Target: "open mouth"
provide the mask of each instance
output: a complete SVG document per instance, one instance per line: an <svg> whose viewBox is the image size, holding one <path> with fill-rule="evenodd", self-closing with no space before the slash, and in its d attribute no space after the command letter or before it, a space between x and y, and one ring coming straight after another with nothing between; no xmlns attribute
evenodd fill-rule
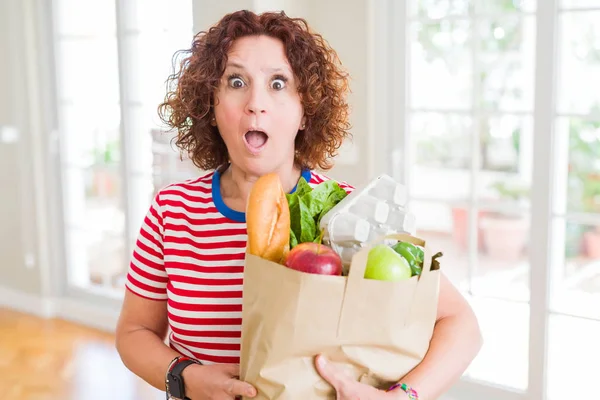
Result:
<svg viewBox="0 0 600 400"><path fill-rule="evenodd" d="M258 130L249 130L244 136L244 140L250 152L255 153L259 152L266 144L268 140L268 136L265 132Z"/></svg>

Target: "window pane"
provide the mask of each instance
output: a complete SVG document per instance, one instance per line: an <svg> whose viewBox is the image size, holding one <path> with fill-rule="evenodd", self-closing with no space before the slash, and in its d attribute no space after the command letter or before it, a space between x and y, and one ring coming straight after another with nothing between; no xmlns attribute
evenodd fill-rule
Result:
<svg viewBox="0 0 600 400"><path fill-rule="evenodd" d="M600 371L600 348L597 344L600 337L600 322L558 315L551 315L549 322L548 365L548 377L547 382L548 400L577 399L600 399L600 385L598 385L598 371Z"/></svg>
<svg viewBox="0 0 600 400"><path fill-rule="evenodd" d="M138 237L140 228L152 202L154 190L152 177L149 173L148 175L134 175L130 180L129 196L130 206L130 221L132 228L132 232L129 233L129 239L134 240Z"/></svg>
<svg viewBox="0 0 600 400"><path fill-rule="evenodd" d="M125 253L125 239L121 236L102 235L98 233L94 234L90 232L88 235L89 242L87 247L88 263L91 284L106 287L118 287L120 278L126 270L128 257Z"/></svg>
<svg viewBox="0 0 600 400"><path fill-rule="evenodd" d="M600 114L600 91L594 83L600 76L600 23L600 11L589 12L565 13L560 14L559 58L558 93L558 109L560 113L570 113L585 114L594 112Z"/></svg>
<svg viewBox="0 0 600 400"><path fill-rule="evenodd" d="M495 20L479 20L478 25L478 36L481 40L479 57L480 61L481 103L478 107L493 110L516 111L533 111L535 44L535 18L520 16Z"/></svg>
<svg viewBox="0 0 600 400"><path fill-rule="evenodd" d="M481 144L480 159L481 164L478 179L478 196L482 205L487 206L494 206L511 207L517 209L523 208L527 209L530 204L530 197L533 147L532 142L532 135L533 121L531 117L525 117L509 115L504 115L500 117L484 118L480 119Z"/></svg>
<svg viewBox="0 0 600 400"><path fill-rule="evenodd" d="M129 34L124 37L123 44L125 51L125 68L128 78L125 84L128 91L127 95L130 101L151 105L154 114L159 103L163 101L166 93L165 81L174 71L174 67L178 68L178 63L188 53L176 53L190 47L192 39L192 32L190 28L187 32L138 32Z"/></svg>
<svg viewBox="0 0 600 400"><path fill-rule="evenodd" d="M600 0L561 0L560 2L561 8L568 9L586 8L591 7L600 9Z"/></svg>
<svg viewBox="0 0 600 400"><path fill-rule="evenodd" d="M106 232L112 235L120 235L124 233L124 209L122 205L122 182L118 166L108 166L106 167L96 167L87 169L75 168L65 168L64 183L65 221L68 227L82 229L92 229L96 231Z"/></svg>
<svg viewBox="0 0 600 400"><path fill-rule="evenodd" d="M409 208L416 218L416 236L425 240L435 254L440 250L444 255L440 260L444 274L457 286L464 291L469 291L468 266L469 262L468 251L469 236L468 232L469 222L469 211L464 208L441 203L421 201L411 201Z"/></svg>
<svg viewBox="0 0 600 400"><path fill-rule="evenodd" d="M152 146L153 156L152 172L153 176L153 184L155 192L167 185L171 183L193 178L197 176L200 172L198 168L185 156L182 162L180 154L172 142L173 134L168 134L159 130L152 130L152 138L153 142Z"/></svg>
<svg viewBox="0 0 600 400"><path fill-rule="evenodd" d="M411 136L415 142L416 163L420 165L461 169L470 169L472 164L471 150L472 118L465 115L415 112L411 115L410 124Z"/></svg>
<svg viewBox="0 0 600 400"><path fill-rule="evenodd" d="M118 276L122 272L125 259L125 212L122 202L122 196L120 172L118 166L109 166L84 169L76 168L66 168L64 174L64 207L65 221L67 228L67 252L69 283L84 287L90 284L113 285Z"/></svg>
<svg viewBox="0 0 600 400"><path fill-rule="evenodd" d="M568 166L566 174L566 188L557 196L566 196L566 206L568 211L577 212L600 213L600 121L592 121L575 118L559 118L557 125L557 133L562 146L568 146L568 160L564 160Z"/></svg>
<svg viewBox="0 0 600 400"><path fill-rule="evenodd" d="M120 111L118 105L105 104L100 108L95 108L82 103L66 104L59 107L59 119L62 135L63 164L68 166L85 168L94 166L115 165L122 159L120 137Z"/></svg>
<svg viewBox="0 0 600 400"><path fill-rule="evenodd" d="M115 1L97 0L55 0L51 4L55 6L56 14L56 29L60 35L74 35L79 36L105 34L115 34L116 30L116 22Z"/></svg>
<svg viewBox="0 0 600 400"><path fill-rule="evenodd" d="M583 224L557 219L554 224L555 242L552 259L552 285L551 308L556 311L571 315L583 316L600 320L600 224Z"/></svg>
<svg viewBox="0 0 600 400"><path fill-rule="evenodd" d="M60 100L80 103L84 102L90 107L103 107L105 103L116 104L119 100L119 83L116 36L106 36L95 38L70 38L62 40L57 43L57 59L58 91Z"/></svg>
<svg viewBox="0 0 600 400"><path fill-rule="evenodd" d="M147 185L157 182L155 190L182 178L164 165L179 167L182 163L179 159L179 153L170 142L163 143L161 138L158 144L154 139L158 136L162 136L161 131L167 128L160 119L157 108L160 103L164 101L167 89L165 83L169 76L179 69L179 63L188 53L178 51L190 49L193 39L192 0L178 0L174 1L154 0L150 2L135 0L128 4L126 13L129 17L126 23L128 30L122 43L126 50L123 63L127 80L128 101L125 107L125 133L131 140L132 147L127 155L134 180L146 188L143 196L138 199L131 198L130 210L140 206L145 212L148 206L144 204ZM137 234L139 218L132 218L132 234ZM170 147L166 154L161 150L163 146ZM191 175L187 174L186 179Z"/></svg>
<svg viewBox="0 0 600 400"><path fill-rule="evenodd" d="M525 391L528 386L529 344L529 326L530 310L527 304L509 302L495 299L474 298L470 301L478 318L482 333L484 344L479 354L466 371L466 377L521 391Z"/></svg>
<svg viewBox="0 0 600 400"><path fill-rule="evenodd" d="M512 176L519 176L520 179L530 181L532 150L532 137L533 121L531 117L523 117L515 115L503 115L498 117L480 118L481 146L481 169L485 171L491 171L508 173Z"/></svg>
<svg viewBox="0 0 600 400"><path fill-rule="evenodd" d="M472 85L472 62L470 22L466 20L462 21L443 20L438 22L413 22L410 27L411 61L409 85L411 105L412 108L467 109L471 109Z"/></svg>
<svg viewBox="0 0 600 400"><path fill-rule="evenodd" d="M409 0L409 15L414 18L435 19L440 19L449 16L467 16L472 8L474 0Z"/></svg>
<svg viewBox="0 0 600 400"><path fill-rule="evenodd" d="M193 14L191 11L191 0L127 0L125 3L127 19L125 21L125 29L136 31L157 31L185 29L186 31L193 23Z"/></svg>
<svg viewBox="0 0 600 400"><path fill-rule="evenodd" d="M133 148L128 155L131 172L135 174L145 174L150 175L152 171L152 138L151 129L153 128L151 124L152 118L151 109L140 104L132 104L125 108L128 117L125 123L125 130L129 138L129 142Z"/></svg>
<svg viewBox="0 0 600 400"><path fill-rule="evenodd" d="M470 187L470 170L472 162L471 148L472 120L470 116L451 114L427 113L415 113L411 116L410 127L410 136L413 140L413 148L411 152L414 158L414 165L411 169L411 177L410 188L412 196L430 198L450 200L465 199L469 197Z"/></svg>
<svg viewBox="0 0 600 400"><path fill-rule="evenodd" d="M528 302L529 298L529 264L528 247L530 232L530 215L521 212L513 211L480 210L478 214L478 234L481 238L479 242L478 257L472 284L473 293L477 295L493 297L516 301Z"/></svg>
<svg viewBox="0 0 600 400"><path fill-rule="evenodd" d="M81 287L86 287L90 285L107 286L118 286L119 278L126 267L125 242L122 236L115 236L101 231L82 229L69 229L67 232L69 247L67 255L68 263L70 267L68 272L70 284Z"/></svg>
<svg viewBox="0 0 600 400"><path fill-rule="evenodd" d="M109 166L84 169L78 168L66 168L64 174L64 205L65 221L67 228L67 252L69 283L84 287L90 283L99 284L111 284L113 278L121 270L124 259L124 243L125 214L122 203L121 181L118 166Z"/></svg>
<svg viewBox="0 0 600 400"><path fill-rule="evenodd" d="M476 0L476 9L477 13L486 14L484 15L521 12L532 12L536 10L536 0Z"/></svg>

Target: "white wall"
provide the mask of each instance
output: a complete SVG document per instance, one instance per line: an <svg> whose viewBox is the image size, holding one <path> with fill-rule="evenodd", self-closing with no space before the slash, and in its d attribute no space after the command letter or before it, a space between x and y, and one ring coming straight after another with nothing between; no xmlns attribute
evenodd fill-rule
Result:
<svg viewBox="0 0 600 400"><path fill-rule="evenodd" d="M49 297L56 294L62 285L62 266L55 261L61 247L56 245L60 232L55 228L50 228L51 223L60 220L57 205L49 194L49 188L56 185L56 170L50 161L52 128L52 87L51 78L53 74L50 49L44 42L51 33L48 19L50 2L43 0L2 0L0 6L0 131L0 306L5 304L43 315L49 315ZM51 267L56 267L55 273L51 275Z"/></svg>
<svg viewBox="0 0 600 400"><path fill-rule="evenodd" d="M23 17L25 3L18 0L2 0L0 4L0 53L2 57L0 64L0 127L1 131L0 154L0 285L31 293L39 293L41 289L40 271L36 263L37 258L36 245L37 226L35 214L32 155L30 151L32 143L28 87L25 36L26 24ZM24 265L28 255L28 266Z"/></svg>

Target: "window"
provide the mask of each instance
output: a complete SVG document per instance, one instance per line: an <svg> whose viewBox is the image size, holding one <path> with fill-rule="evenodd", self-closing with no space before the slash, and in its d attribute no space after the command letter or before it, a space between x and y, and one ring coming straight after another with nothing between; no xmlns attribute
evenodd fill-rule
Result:
<svg viewBox="0 0 600 400"><path fill-rule="evenodd" d="M577 395L588 398L600 394L589 371L600 369L595 340L600 328L600 130L600 93L593 84L600 75L600 0L566 0L548 3L530 0L414 0L407 3L406 77L407 91L405 125L409 173L407 177L412 209L416 214L418 234L444 253L445 272L456 285L467 294L480 319L485 339L484 348L466 374L477 382L523 393L530 390L529 361L535 362L534 368L544 368L543 361L530 358L530 314L549 313L547 394L551 400ZM540 154L534 139L536 76L549 66L536 65L536 50L539 45L555 49L557 83L549 77L542 85L555 88L555 115L546 115L554 125L556 143L548 170L557 172L547 178L554 183L551 195L553 210L549 261L550 301L543 310L531 308L530 255L533 235L541 228L532 226L532 211L538 204L532 202L533 162ZM557 25L556 43L550 35L537 38L538 8L555 13ZM560 385L565 379L570 382L567 388Z"/></svg>
<svg viewBox="0 0 600 400"><path fill-rule="evenodd" d="M93 1L57 0L54 4L56 71L60 134L66 252L69 285L82 288L96 287L122 290L132 246L155 191L168 181L190 173L178 165L176 170L164 162L166 153L171 156L175 153L162 135L157 109L165 94L165 81L173 71L173 57L177 50L190 48L193 35L191 0L147 1L126 0L110 1L97 0Z"/></svg>
<svg viewBox="0 0 600 400"><path fill-rule="evenodd" d="M408 14L408 108L407 115L411 163L409 182L411 206L417 217L418 233L437 249L443 249L447 275L463 290L471 295L486 336L486 346L468 373L473 377L523 390L527 389L529 298L529 266L527 245L530 229L530 202L532 143L535 46L535 2L491 1L412 1ZM496 368L498 363L506 363L511 368Z"/></svg>
<svg viewBox="0 0 600 400"><path fill-rule="evenodd" d="M553 245L554 253L551 258L551 280L548 353L549 360L548 379L548 400L557 400L573 394L557 384L556 380L569 380L573 386L580 388L576 394L582 397L593 398L600 396L600 391L591 372L600 370L600 351L596 343L600 329L600 93L591 82L600 78L600 0L561 0L558 12L556 106L554 118L555 134L557 142L554 157L557 173L555 177L556 199L553 212Z"/></svg>

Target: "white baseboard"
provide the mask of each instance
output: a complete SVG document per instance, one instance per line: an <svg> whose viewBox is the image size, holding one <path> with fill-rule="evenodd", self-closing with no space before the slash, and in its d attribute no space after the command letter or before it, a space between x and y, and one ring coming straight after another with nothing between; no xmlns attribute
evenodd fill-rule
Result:
<svg viewBox="0 0 600 400"><path fill-rule="evenodd" d="M44 298L40 296L0 286L0 306L44 318L61 318L82 325L113 333L115 329L119 315L118 311L82 302L74 299L64 298Z"/></svg>
<svg viewBox="0 0 600 400"><path fill-rule="evenodd" d="M8 308L17 311L38 316L44 318L50 318L55 316L53 302L49 299L45 299L39 296L5 287L0 286L0 307Z"/></svg>
<svg viewBox="0 0 600 400"><path fill-rule="evenodd" d="M119 316L119 312L108 308L81 302L73 299L64 298L55 300L56 316L69 321L111 333L115 332L116 326Z"/></svg>

